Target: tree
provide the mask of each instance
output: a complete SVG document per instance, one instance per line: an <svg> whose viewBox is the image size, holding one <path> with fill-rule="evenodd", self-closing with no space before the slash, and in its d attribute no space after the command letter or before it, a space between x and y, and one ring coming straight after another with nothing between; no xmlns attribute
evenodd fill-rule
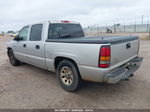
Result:
<svg viewBox="0 0 150 112"><path fill-rule="evenodd" d="M14 33L13 29L12 31L8 31L7 33L11 33L14 34Z"/></svg>
<svg viewBox="0 0 150 112"><path fill-rule="evenodd" d="M2 36L4 36L5 32L3 30L2 32Z"/></svg>

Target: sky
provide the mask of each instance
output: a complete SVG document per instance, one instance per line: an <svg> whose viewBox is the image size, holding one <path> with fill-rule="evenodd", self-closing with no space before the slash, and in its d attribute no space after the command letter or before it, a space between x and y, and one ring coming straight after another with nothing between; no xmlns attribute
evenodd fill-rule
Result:
<svg viewBox="0 0 150 112"><path fill-rule="evenodd" d="M15 30L13 31L19 30L25 25L26 25L37 22L48 20L67 20L80 22L83 27L92 26L102 26L111 25L119 23L124 24L132 24L137 23L137 24L142 22L142 14L144 19L144 23L149 23L150 15L150 0L0 0L0 31L2 31Z"/></svg>

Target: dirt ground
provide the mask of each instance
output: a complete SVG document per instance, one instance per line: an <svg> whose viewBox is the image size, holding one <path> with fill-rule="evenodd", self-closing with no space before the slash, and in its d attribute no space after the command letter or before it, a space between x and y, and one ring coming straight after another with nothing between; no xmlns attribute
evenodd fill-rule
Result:
<svg viewBox="0 0 150 112"><path fill-rule="evenodd" d="M69 93L63 90L59 85L56 78L55 74L46 70L41 69L27 64L24 64L18 67L14 67L10 65L8 58L6 54L6 42L11 39L2 37L0 39L0 109L39 109L43 108L72 109L79 109L83 108L90 109L111 109L117 109L115 108L124 109L139 109L150 108L150 70L149 72L150 66L150 40L142 40L140 48L140 56L144 56L144 61L141 67L129 81L123 81L117 84L113 85L104 84L100 83L93 83L87 82L83 84L79 91L75 93Z"/></svg>

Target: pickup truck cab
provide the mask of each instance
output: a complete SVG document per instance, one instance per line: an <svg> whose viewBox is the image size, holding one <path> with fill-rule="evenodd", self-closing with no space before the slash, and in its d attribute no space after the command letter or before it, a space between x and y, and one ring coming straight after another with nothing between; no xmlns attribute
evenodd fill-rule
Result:
<svg viewBox="0 0 150 112"><path fill-rule="evenodd" d="M81 26L79 23L67 21L57 21L55 22L49 21L33 24L23 27L18 36L15 37L12 41L7 43L8 56L10 60L10 63L14 66L18 66L23 62L37 66L51 71L56 72L58 80L62 88L66 90L71 92L77 90L82 80L92 81L97 82L102 82L114 84L131 76L140 66L142 62L143 58L138 56L139 48L139 38L136 36L113 36L85 37Z"/></svg>

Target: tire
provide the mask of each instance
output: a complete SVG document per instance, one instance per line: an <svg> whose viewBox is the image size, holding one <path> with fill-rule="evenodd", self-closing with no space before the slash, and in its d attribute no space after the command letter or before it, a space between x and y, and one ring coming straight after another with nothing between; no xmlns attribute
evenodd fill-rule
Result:
<svg viewBox="0 0 150 112"><path fill-rule="evenodd" d="M8 51L8 55L11 65L15 66L19 66L20 65L20 61L16 59L16 58L14 54L12 49L9 49Z"/></svg>
<svg viewBox="0 0 150 112"><path fill-rule="evenodd" d="M77 68L75 64L68 60L64 60L62 61L61 61L56 69L57 78L60 84L63 89L69 92L73 92L77 90L79 88L81 81L81 79Z"/></svg>

